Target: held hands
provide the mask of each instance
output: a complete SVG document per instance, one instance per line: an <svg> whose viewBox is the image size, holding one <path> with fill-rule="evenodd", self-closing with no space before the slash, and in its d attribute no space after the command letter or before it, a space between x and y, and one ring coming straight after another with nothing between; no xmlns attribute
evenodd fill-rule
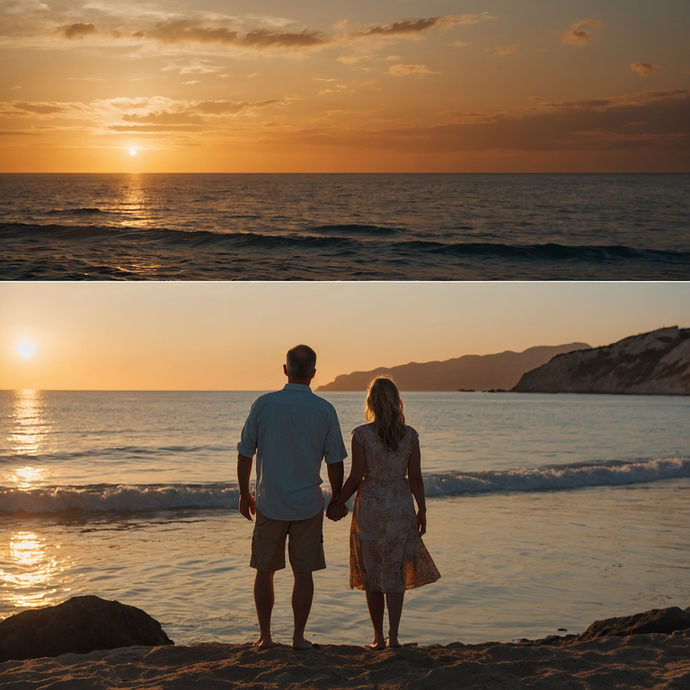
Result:
<svg viewBox="0 0 690 690"><path fill-rule="evenodd" d="M249 493L247 494L240 494L240 503L239 508L240 512L247 520L252 521L252 515L255 515L256 509L253 495Z"/></svg>
<svg viewBox="0 0 690 690"><path fill-rule="evenodd" d="M348 509L346 505L339 507L336 499L332 499L327 508L326 515L330 520L337 522L348 514Z"/></svg>

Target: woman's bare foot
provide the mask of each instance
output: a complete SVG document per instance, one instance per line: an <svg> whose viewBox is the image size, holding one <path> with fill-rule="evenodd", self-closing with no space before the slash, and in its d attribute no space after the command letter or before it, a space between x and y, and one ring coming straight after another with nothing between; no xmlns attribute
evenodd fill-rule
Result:
<svg viewBox="0 0 690 690"><path fill-rule="evenodd" d="M389 636L387 643L387 647L390 648L400 648L401 646L396 636L395 638Z"/></svg>
<svg viewBox="0 0 690 690"><path fill-rule="evenodd" d="M385 648L385 642L382 640L373 639L375 640L368 646L372 649L375 650L380 650Z"/></svg>
<svg viewBox="0 0 690 690"><path fill-rule="evenodd" d="M312 648L314 646L311 641L307 640L303 637L293 638L292 649L295 650L303 650Z"/></svg>
<svg viewBox="0 0 690 690"><path fill-rule="evenodd" d="M262 649L266 649L273 648L277 646L275 642L273 642L271 638L264 639L263 637L259 637L252 645L256 647Z"/></svg>

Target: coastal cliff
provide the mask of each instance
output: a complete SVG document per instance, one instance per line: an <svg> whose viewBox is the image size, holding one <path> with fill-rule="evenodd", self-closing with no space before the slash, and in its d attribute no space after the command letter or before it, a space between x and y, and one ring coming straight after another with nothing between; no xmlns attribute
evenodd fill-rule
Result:
<svg viewBox="0 0 690 690"><path fill-rule="evenodd" d="M557 355L547 363L523 375L513 390L517 392L554 392L656 395L690 395L690 328L680 328L673 326L626 338L611 345Z"/></svg>
<svg viewBox="0 0 690 690"><path fill-rule="evenodd" d="M383 374L390 376L402 391L447 391L470 390L509 389L516 385L524 373L547 362L557 354L590 348L586 343L571 343L566 345L533 347L519 353L511 351L487 355L469 355L444 361L435 361L423 363L414 362L389 368L383 367L364 372L357 372L337 376L334 381L319 387L318 391L365 391L370 380L376 375Z"/></svg>

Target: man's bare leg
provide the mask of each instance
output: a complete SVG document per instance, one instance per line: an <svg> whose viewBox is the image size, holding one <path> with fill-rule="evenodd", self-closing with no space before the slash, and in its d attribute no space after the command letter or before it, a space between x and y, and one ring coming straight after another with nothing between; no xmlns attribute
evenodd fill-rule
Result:
<svg viewBox="0 0 690 690"><path fill-rule="evenodd" d="M380 592L366 590L366 597L367 605L374 632L374 639L370 646L373 649L383 649L386 644L385 638L383 632L383 621L385 604L384 593Z"/></svg>
<svg viewBox="0 0 690 690"><path fill-rule="evenodd" d="M404 593L399 593L391 592L386 594L386 601L389 617L389 631L387 647L399 647L400 645L398 638L399 628L403 607Z"/></svg>
<svg viewBox="0 0 690 690"><path fill-rule="evenodd" d="M254 585L254 595L255 603L260 630L260 636L254 645L261 648L271 648L276 646L271 637L271 618L274 601L274 578L275 572L263 572L257 570Z"/></svg>
<svg viewBox="0 0 690 690"><path fill-rule="evenodd" d="M292 599L292 604L294 619L293 649L307 649L311 647L312 643L304 638L304 632L312 604L314 589L312 572L295 572Z"/></svg>

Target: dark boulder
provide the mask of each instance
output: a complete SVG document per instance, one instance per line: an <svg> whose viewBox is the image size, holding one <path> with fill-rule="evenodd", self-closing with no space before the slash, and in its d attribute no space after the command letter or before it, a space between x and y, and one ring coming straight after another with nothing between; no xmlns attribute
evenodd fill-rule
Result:
<svg viewBox="0 0 690 690"><path fill-rule="evenodd" d="M595 622L579 637L582 641L599 637L612 636L623 637L634 634L650 634L655 633L670 634L676 631L690 629L690 607L684 611L678 607L673 607L664 609L653 609L646 612L624 617L607 619Z"/></svg>
<svg viewBox="0 0 690 690"><path fill-rule="evenodd" d="M60 605L25 611L10 617L0 623L0 662L43 657L53 657L70 652L83 654L91 651L131 646L157 646L173 644L157 621L140 609L113 601L107 601L95 596L79 596L70 599Z"/></svg>

